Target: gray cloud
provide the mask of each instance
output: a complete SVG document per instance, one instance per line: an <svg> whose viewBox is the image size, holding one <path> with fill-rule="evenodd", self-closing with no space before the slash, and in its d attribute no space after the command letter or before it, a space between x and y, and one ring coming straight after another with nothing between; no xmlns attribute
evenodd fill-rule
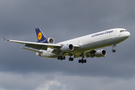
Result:
<svg viewBox="0 0 135 90"><path fill-rule="evenodd" d="M49 73L45 74L45 73L40 74L34 73L24 74L26 75L11 73L0 72L0 77L1 75L0 82L0 89L3 90L55 90L53 89L62 90L72 90L76 89L80 90L84 89L86 90L91 89L95 89L99 90L101 89L106 90L110 89L111 90L115 89L116 90L122 89L124 90L131 89L129 90L134 90L135 86L134 85L135 81L135 77L131 78L120 78L112 77L114 78L108 77L104 77L98 76L100 77L94 76L82 76L64 75L60 73Z"/></svg>
<svg viewBox="0 0 135 90"><path fill-rule="evenodd" d="M1 82L0 87L6 90L9 90L10 88L24 90L22 89L41 90L48 87L47 85L53 86L46 90L50 90L57 87L62 90L68 90L66 89L76 90L80 88L91 89L98 89L102 88L104 90L110 89L111 86L113 90L119 88L125 90L129 89L131 90L135 87L130 83L134 83L135 69L134 62L134 48L135 44L133 44L135 36L132 34L135 33L134 28L134 22L135 24L134 18L135 14L134 10L135 8L134 4L135 0L116 0L112 1L104 0L100 1L88 0L84 1L80 0L70 0L66 1L60 0L37 0L39 1L32 0L26 1L28 0L11 0L13 1L5 0L0 0L0 11L1 12L0 19L0 33L6 35L7 38L22 40L31 41L37 41L35 33L34 28L40 27L47 37L53 37L57 43L58 42L69 39L92 33L107 29L118 27L122 27L127 29L131 32L131 36L125 41L117 45L116 49L117 51L115 54L111 52L111 47L104 48L107 50L108 54L106 58L98 58L88 59L88 63L84 64L79 64L77 58L74 62L69 62L68 59L64 61L59 61L55 59L42 58L37 56L32 52L20 49L19 47L24 45L21 45L8 42L4 42L2 37L0 37L1 44L0 47L0 71L2 72L0 80L6 83ZM18 79L15 83L11 83L14 79ZM8 82L9 81L2 78L8 78L11 82ZM106 86L108 79L110 85ZM29 82L29 77L34 82ZM4 76L9 73L9 76L5 77ZM40 81L41 79L42 83L35 83ZM93 85L92 81L97 85L98 86ZM41 78L38 78L38 75L40 76L41 73ZM54 74L55 76L47 77ZM62 75L56 74L58 73L62 73ZM26 86L22 85L26 82ZM90 87L87 83L91 83ZM46 77L44 79L44 72ZM31 75L30 73L35 73ZM19 84L18 82L23 82ZM16 87L16 82L18 86ZM37 75L34 77L33 75ZM105 82L102 84L100 83Z"/></svg>

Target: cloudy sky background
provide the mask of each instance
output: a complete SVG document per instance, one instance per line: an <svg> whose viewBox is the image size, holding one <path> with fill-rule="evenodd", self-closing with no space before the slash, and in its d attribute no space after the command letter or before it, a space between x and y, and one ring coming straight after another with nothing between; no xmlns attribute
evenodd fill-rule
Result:
<svg viewBox="0 0 135 90"><path fill-rule="evenodd" d="M0 35L1 33L0 42L0 90L135 90L135 69L134 50L135 42L134 44L135 32L135 9L134 0L0 0ZM89 34L108 29L115 28L125 28L130 31L131 35L127 40L117 45L116 50L116 54L111 52L112 47L106 47L107 55L105 58L92 58L94 59L87 58L88 62L85 64L79 64L77 58L73 62L69 62L68 59L64 61L60 61L53 59L44 58L36 56L34 52L27 51L19 48L19 47L24 45L8 42L4 42L2 36L3 33L7 38L12 39L31 41L37 41L36 35L34 29L39 26L47 37L53 37L56 43L62 41Z"/></svg>

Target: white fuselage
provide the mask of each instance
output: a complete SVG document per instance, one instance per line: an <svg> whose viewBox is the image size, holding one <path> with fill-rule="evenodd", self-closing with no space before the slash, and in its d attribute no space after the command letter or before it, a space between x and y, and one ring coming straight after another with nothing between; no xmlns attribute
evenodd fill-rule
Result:
<svg viewBox="0 0 135 90"><path fill-rule="evenodd" d="M97 49L104 47L105 47L117 44L123 41L129 37L130 35L131 34L127 31L125 30L127 29L119 28L113 28L115 29L111 29L99 32L84 36L73 39L58 43L56 44L66 45L64 44L69 44L78 45L79 47L80 48L76 48L71 52L69 52L77 57L80 57L81 52L82 53L86 53L92 50ZM48 48L47 50L43 50L43 53L39 56L45 57L52 58L56 58L61 54L59 53L56 54L54 53L51 52L55 49ZM63 55L68 56L66 53Z"/></svg>

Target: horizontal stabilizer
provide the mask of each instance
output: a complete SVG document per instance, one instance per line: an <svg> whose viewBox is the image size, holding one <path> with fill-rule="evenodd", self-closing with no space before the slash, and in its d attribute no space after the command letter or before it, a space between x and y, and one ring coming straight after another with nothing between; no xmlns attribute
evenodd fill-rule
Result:
<svg viewBox="0 0 135 90"><path fill-rule="evenodd" d="M4 41L8 41L10 40L6 39L7 38L3 35L3 36Z"/></svg>

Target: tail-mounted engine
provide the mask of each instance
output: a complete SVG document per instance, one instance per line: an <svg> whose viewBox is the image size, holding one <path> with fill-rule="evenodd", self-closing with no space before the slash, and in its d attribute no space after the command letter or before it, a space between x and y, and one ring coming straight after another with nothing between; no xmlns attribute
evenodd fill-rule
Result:
<svg viewBox="0 0 135 90"><path fill-rule="evenodd" d="M63 52L70 52L74 50L74 46L71 44L66 44L62 46L60 50Z"/></svg>
<svg viewBox="0 0 135 90"><path fill-rule="evenodd" d="M53 38L48 38L48 43L53 44L55 42Z"/></svg>

